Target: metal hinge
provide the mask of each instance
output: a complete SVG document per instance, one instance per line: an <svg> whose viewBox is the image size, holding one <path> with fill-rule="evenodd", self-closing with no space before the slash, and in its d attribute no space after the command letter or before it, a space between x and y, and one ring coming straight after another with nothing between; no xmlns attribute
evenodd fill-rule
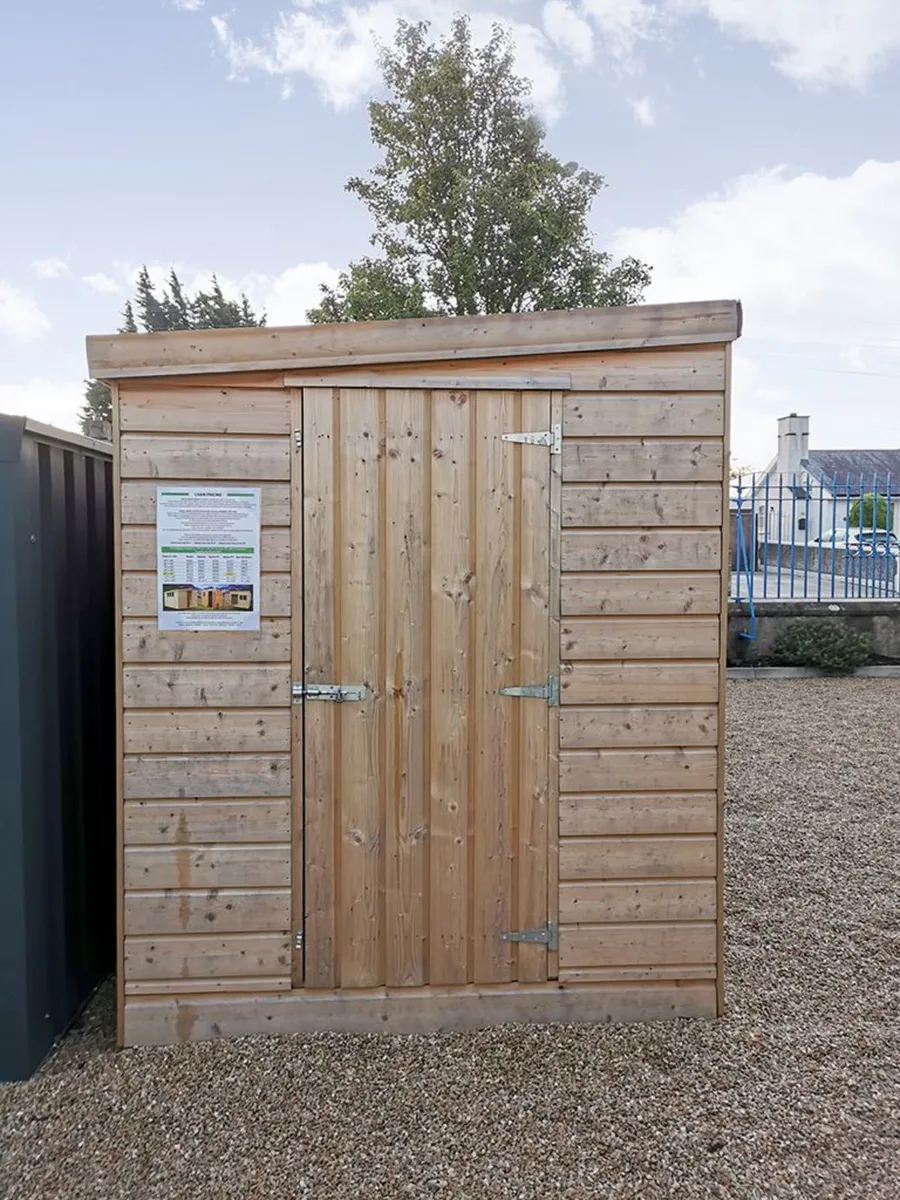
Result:
<svg viewBox="0 0 900 1200"><path fill-rule="evenodd" d="M302 951L303 947L303 929L296 931L294 946L296 951Z"/></svg>
<svg viewBox="0 0 900 1200"><path fill-rule="evenodd" d="M501 941L546 945L549 951L554 952L558 950L558 941L559 927L557 922L550 921L541 929L504 932L499 935Z"/></svg>
<svg viewBox="0 0 900 1200"><path fill-rule="evenodd" d="M345 702L359 702L368 699L371 694L369 689L365 684L351 685L325 684L306 684L294 682L292 686L292 703L300 703L305 699L314 699L327 700L338 703Z"/></svg>
<svg viewBox="0 0 900 1200"><path fill-rule="evenodd" d="M295 448L299 450L302 448L303 441L302 436L302 429L295 429L293 432L294 442Z"/></svg>
<svg viewBox="0 0 900 1200"><path fill-rule="evenodd" d="M559 707L560 699L560 684L559 677L551 674L545 684L535 684L520 686L503 687L499 689L499 694L506 696L526 698L536 698L545 699L550 707Z"/></svg>
<svg viewBox="0 0 900 1200"><path fill-rule="evenodd" d="M507 433L502 435L502 440L509 442L532 445L548 446L553 454L560 454L562 441L561 432L561 424L555 423L548 431Z"/></svg>

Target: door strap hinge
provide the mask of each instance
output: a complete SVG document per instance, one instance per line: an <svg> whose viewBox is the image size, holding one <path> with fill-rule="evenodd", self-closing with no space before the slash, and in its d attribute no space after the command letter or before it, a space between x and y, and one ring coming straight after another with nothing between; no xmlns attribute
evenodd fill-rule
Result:
<svg viewBox="0 0 900 1200"><path fill-rule="evenodd" d="M501 435L503 441L531 445L546 446L550 448L551 454L560 454L562 441L561 424L556 422L548 431L506 433Z"/></svg>
<svg viewBox="0 0 900 1200"><path fill-rule="evenodd" d="M292 686L292 703L300 703L304 700L312 699L327 700L338 703L347 702L359 702L368 699L371 694L369 689L365 684L351 685L325 684L306 684L294 682Z"/></svg>
<svg viewBox="0 0 900 1200"><path fill-rule="evenodd" d="M551 674L545 684L535 684L520 686L503 687L499 689L499 694L513 697L545 699L550 707L559 707L560 699L560 684L559 677Z"/></svg>
<svg viewBox="0 0 900 1200"><path fill-rule="evenodd" d="M554 952L558 950L558 941L559 927L557 922L549 921L545 927L539 929L503 932L499 935L501 941L546 945L549 951Z"/></svg>

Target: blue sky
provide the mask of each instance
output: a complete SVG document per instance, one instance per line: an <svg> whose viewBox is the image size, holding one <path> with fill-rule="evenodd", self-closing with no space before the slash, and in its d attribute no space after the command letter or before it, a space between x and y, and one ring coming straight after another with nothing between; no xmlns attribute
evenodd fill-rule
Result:
<svg viewBox="0 0 900 1200"><path fill-rule="evenodd" d="M216 270L229 288L244 288L277 324L300 323L321 282L367 248L368 216L342 184L372 163L364 101L377 87L373 41L389 39L397 18L429 19L438 33L460 7L470 12L477 32L497 20L512 27L521 72L529 76L553 152L603 173L609 182L592 215L598 243L621 254L634 252L654 266L653 302L739 296L745 305L745 334L736 354L734 459L763 465L773 450L776 417L792 409L811 414L814 447L900 446L900 53L900 4L889 0L489 0L483 6L431 0L390 0L340 5L324 0L48 0L9 7L0 20L0 160L7 166L0 192L0 409L72 427L80 401L85 333L113 330L141 262L161 271L173 263L191 285Z"/></svg>

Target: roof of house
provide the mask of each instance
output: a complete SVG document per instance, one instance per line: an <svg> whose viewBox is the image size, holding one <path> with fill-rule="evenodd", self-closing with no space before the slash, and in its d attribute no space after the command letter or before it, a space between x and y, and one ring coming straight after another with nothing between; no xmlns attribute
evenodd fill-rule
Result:
<svg viewBox="0 0 900 1200"><path fill-rule="evenodd" d="M740 336L742 320L740 302L729 300L707 302L616 307L507 314L314 325L283 328L260 327L87 337L89 370L93 378L113 379L160 375L325 368L422 361L437 361L726 343Z"/></svg>
<svg viewBox="0 0 900 1200"><path fill-rule="evenodd" d="M900 494L900 450L861 449L857 450L813 450L801 464L803 468L821 480L837 495L859 495L861 480L864 491L871 491L875 480L886 484L889 476Z"/></svg>

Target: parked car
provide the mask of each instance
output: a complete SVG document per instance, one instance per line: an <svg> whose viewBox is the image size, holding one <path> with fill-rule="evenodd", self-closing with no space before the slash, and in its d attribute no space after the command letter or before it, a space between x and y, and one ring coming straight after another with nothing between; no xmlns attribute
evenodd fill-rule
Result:
<svg viewBox="0 0 900 1200"><path fill-rule="evenodd" d="M891 556L896 557L900 556L900 541L894 533L883 529L857 528L853 529L831 530L825 532L811 543L826 549L831 548L846 550L851 557Z"/></svg>

